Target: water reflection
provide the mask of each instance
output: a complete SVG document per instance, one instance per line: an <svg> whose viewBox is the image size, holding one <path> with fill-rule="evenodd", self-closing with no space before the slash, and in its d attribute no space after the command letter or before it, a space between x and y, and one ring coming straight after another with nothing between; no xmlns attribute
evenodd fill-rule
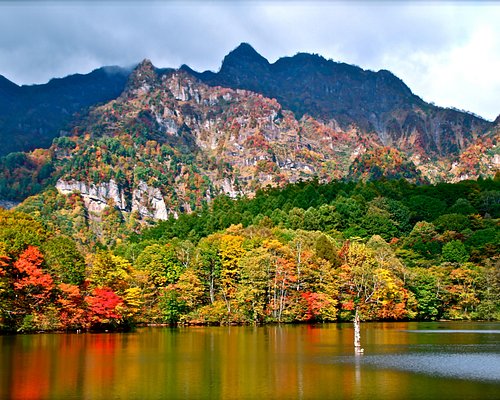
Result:
<svg viewBox="0 0 500 400"><path fill-rule="evenodd" d="M77 335L55 334L12 336L0 337L0 399L247 399L262 398L285 399L426 399L439 398L496 399L500 390L500 335L490 333L499 331L500 324L466 324L368 323L361 326L361 338L365 354L353 355L353 330L351 324L251 327L148 328L126 334L87 334ZM433 335L429 330L441 331L447 327L449 335ZM450 334L465 329L467 334Z"/></svg>

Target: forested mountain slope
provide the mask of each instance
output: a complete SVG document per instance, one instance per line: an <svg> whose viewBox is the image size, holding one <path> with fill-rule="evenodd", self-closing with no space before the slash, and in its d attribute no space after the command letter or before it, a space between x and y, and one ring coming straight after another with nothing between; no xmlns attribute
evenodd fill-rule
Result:
<svg viewBox="0 0 500 400"><path fill-rule="evenodd" d="M123 91L130 69L115 67L102 67L86 75L76 74L64 78L52 79L47 84L19 86L0 75L0 156L17 151L29 151L38 148L48 148L55 137L60 136L61 132L71 130L70 123L78 113L85 113L88 107L114 99Z"/></svg>

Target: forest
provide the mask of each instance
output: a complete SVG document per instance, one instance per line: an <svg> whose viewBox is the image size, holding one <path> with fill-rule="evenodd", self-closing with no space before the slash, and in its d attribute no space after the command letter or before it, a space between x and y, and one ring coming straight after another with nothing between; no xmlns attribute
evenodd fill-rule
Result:
<svg viewBox="0 0 500 400"><path fill-rule="evenodd" d="M52 188L29 198L13 210L0 210L0 332L17 332L100 330L126 330L142 324L247 324L351 321L357 308L362 320L500 320L499 220L500 216L500 176L494 178L430 185L383 179L370 182L334 182L303 181L280 188L260 189L253 198L232 199L220 196L188 213L163 221L141 221L131 213L121 212L111 201L101 215L89 214L78 192L66 197Z"/></svg>

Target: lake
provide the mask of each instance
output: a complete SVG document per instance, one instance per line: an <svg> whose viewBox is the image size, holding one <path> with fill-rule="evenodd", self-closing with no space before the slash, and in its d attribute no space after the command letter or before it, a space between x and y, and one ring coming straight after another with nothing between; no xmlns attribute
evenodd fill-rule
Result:
<svg viewBox="0 0 500 400"><path fill-rule="evenodd" d="M353 324L289 325L253 327L211 327L143 328L131 333L73 334L48 334L0 336L0 399L371 399L500 399L500 323L444 322L423 323L404 322L400 323L361 323L361 340L365 354L355 355L353 349Z"/></svg>

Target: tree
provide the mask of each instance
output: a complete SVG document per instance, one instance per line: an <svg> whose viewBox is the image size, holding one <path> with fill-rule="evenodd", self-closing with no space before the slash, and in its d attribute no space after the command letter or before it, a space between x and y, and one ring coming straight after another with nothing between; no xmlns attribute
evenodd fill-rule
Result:
<svg viewBox="0 0 500 400"><path fill-rule="evenodd" d="M404 241L404 247L416 252L427 259L433 259L441 252L441 244L438 233L436 232L435 227L432 223L422 221L416 223L410 234L406 238Z"/></svg>
<svg viewBox="0 0 500 400"><path fill-rule="evenodd" d="M290 248L273 239L263 243L264 247L270 252L271 256L270 280L268 289L269 297L269 308L273 319L279 322L286 320L290 320L290 316L288 312L290 305L290 298L293 294L295 287L295 293L297 292L296 288L297 278L297 267L295 258Z"/></svg>
<svg viewBox="0 0 500 400"><path fill-rule="evenodd" d="M219 251L218 253L219 240L220 242L219 235L211 235L201 240L198 245L199 255L198 270L203 282L208 288L210 303L215 303L215 292L220 280L221 270L222 266Z"/></svg>
<svg viewBox="0 0 500 400"><path fill-rule="evenodd" d="M434 269L420 268L412 268L410 277L409 278L408 286L412 293L414 293L417 304L417 319L434 320L438 319L442 316L444 305L442 294L443 294L441 279Z"/></svg>
<svg viewBox="0 0 500 400"><path fill-rule="evenodd" d="M91 328L103 328L108 326L117 327L121 322L121 316L119 312L119 306L124 302L114 291L107 287L97 287L92 290L90 295L85 297L85 301L88 306L88 318Z"/></svg>
<svg viewBox="0 0 500 400"><path fill-rule="evenodd" d="M410 209L412 213L412 220L416 222L424 220L429 222L435 220L438 216L442 214L446 207L446 204L442 201L433 197L425 195L417 195L409 198L407 204Z"/></svg>
<svg viewBox="0 0 500 400"><path fill-rule="evenodd" d="M14 287L17 292L17 296L22 295L25 305L34 310L39 310L43 303L48 300L51 291L54 287L53 281L50 275L44 272L41 267L43 260L43 256L36 246L30 246L23 252L22 252L17 260L13 265L18 274L14 282Z"/></svg>
<svg viewBox="0 0 500 400"><path fill-rule="evenodd" d="M476 309L476 317L485 320L500 320L500 261L498 259L492 262L488 260L477 282L478 289L477 289L480 302Z"/></svg>
<svg viewBox="0 0 500 400"><path fill-rule="evenodd" d="M129 284L131 279L132 265L125 258L115 255L108 251L100 251L93 256L90 271L89 280L93 288L94 287L108 287L118 292L122 292L129 287Z"/></svg>
<svg viewBox="0 0 500 400"><path fill-rule="evenodd" d="M14 295L9 274L12 265L12 261L10 257L4 254L4 250L0 248L0 330L8 328L11 318L11 314L13 309L13 305L12 303Z"/></svg>
<svg viewBox="0 0 500 400"><path fill-rule="evenodd" d="M227 308L229 315L231 312L231 304L235 294L237 285L239 278L239 262L245 251L242 246L244 237L224 234L220 238L219 253L221 265L220 282L220 291Z"/></svg>
<svg viewBox="0 0 500 400"><path fill-rule="evenodd" d="M381 255L377 258L377 254L371 247L383 248L380 244L376 245L372 242L370 247L362 243L353 242L348 244L342 251L345 264L340 269L340 277L342 293L343 307L346 311L353 311L355 305L359 306L360 311L365 319L401 319L408 315L407 307L410 296L401 279L396 276L392 270L393 266L388 257Z"/></svg>
<svg viewBox="0 0 500 400"><path fill-rule="evenodd" d="M337 314L336 305L337 301L330 296L324 293L317 293L305 292L301 294L301 295L306 304L306 312L300 319L307 321L335 321Z"/></svg>
<svg viewBox="0 0 500 400"><path fill-rule="evenodd" d="M85 313L86 313L83 296L78 286L66 283L60 283L58 286L59 294L57 299L57 303L59 308L59 316L61 328L66 329L79 329L85 326Z"/></svg>
<svg viewBox="0 0 500 400"><path fill-rule="evenodd" d="M44 243L43 248L46 262L55 279L65 283L76 285L80 285L83 281L85 277L85 262L83 257L76 247L75 242L68 237L64 236L55 236Z"/></svg>
<svg viewBox="0 0 500 400"><path fill-rule="evenodd" d="M318 237L315 246L315 251L317 256L326 260L330 262L333 267L336 267L340 266L341 261L338 256L338 250L331 239L323 234Z"/></svg>
<svg viewBox="0 0 500 400"><path fill-rule="evenodd" d="M185 305L183 301L179 298L179 294L175 289L174 285L169 285L168 287L164 288L160 296L159 307L161 311L164 322L171 324L176 324L179 320L181 316L185 311Z"/></svg>
<svg viewBox="0 0 500 400"><path fill-rule="evenodd" d="M122 317L129 325L133 325L137 318L145 317L141 314L143 303L143 294L141 288L137 287L128 287L124 292L122 296L123 303L120 307L119 312ZM144 323L148 321L143 319Z"/></svg>
<svg viewBox="0 0 500 400"><path fill-rule="evenodd" d="M294 207L295 208L291 209L288 215L288 224L291 229L303 229L304 227L304 222L305 212L302 208Z"/></svg>
<svg viewBox="0 0 500 400"><path fill-rule="evenodd" d="M470 227L470 223L468 218L464 215L460 214L445 214L438 217L433 223L440 232L449 231L461 232Z"/></svg>
<svg viewBox="0 0 500 400"><path fill-rule="evenodd" d="M479 282L481 275L479 268L470 263L466 263L458 268L453 268L449 274L450 281L446 289L449 295L449 303L445 315L446 318L455 319L459 319L470 318L473 314L475 310L480 303L479 294L476 287Z"/></svg>
<svg viewBox="0 0 500 400"><path fill-rule="evenodd" d="M444 245L442 251L442 257L444 261L456 263L462 263L466 262L469 258L469 254L464 244L460 241L456 240L452 240Z"/></svg>
<svg viewBox="0 0 500 400"><path fill-rule="evenodd" d="M476 200L476 208L484 215L488 214L490 216L494 218L500 218L500 190L492 190L490 191L485 191L481 193Z"/></svg>
<svg viewBox="0 0 500 400"><path fill-rule="evenodd" d="M56 328L50 323L46 324L44 320L44 314L50 306L51 295L54 288L54 284L51 275L42 271L43 256L37 247L29 246L26 250L22 252L14 264L15 278L14 277L15 305L15 313L23 319L19 329L24 330L31 330L41 328ZM53 325L58 324L54 320Z"/></svg>
<svg viewBox="0 0 500 400"><path fill-rule="evenodd" d="M368 235L378 235L382 236L385 240L389 240L399 235L399 230L397 224L389 218L389 213L377 212L370 210L363 219L361 225L366 231Z"/></svg>
<svg viewBox="0 0 500 400"><path fill-rule="evenodd" d="M477 211L471 204L467 199L459 198L449 210L450 213L458 214L467 215L475 214Z"/></svg>
<svg viewBox="0 0 500 400"><path fill-rule="evenodd" d="M339 215L339 220L340 224L339 229L344 230L352 226L360 224L364 216L365 212L365 207L363 203L355 200L354 198L347 198L339 196L334 203L334 205Z"/></svg>
<svg viewBox="0 0 500 400"><path fill-rule="evenodd" d="M2 227L0 230L0 242L4 242L10 256L16 257L29 246L40 246L46 238L47 233L42 224L27 214L15 211L5 210L0 207L0 226Z"/></svg>
<svg viewBox="0 0 500 400"><path fill-rule="evenodd" d="M167 245L153 244L145 248L137 258L135 265L137 269L147 271L151 280L157 288L164 287L169 284L174 283L177 281L183 269L183 265L177 256L175 250L172 245Z"/></svg>
<svg viewBox="0 0 500 400"><path fill-rule="evenodd" d="M394 251L388 243L381 237L377 235L373 235L369 240L366 245L370 249L374 252L375 259L380 267L387 270L391 271L395 275L402 280L405 281L408 271L405 267L401 261L396 255Z"/></svg>
<svg viewBox="0 0 500 400"><path fill-rule="evenodd" d="M175 324L181 322L189 322L189 317L187 314L202 304L203 292L203 286L200 280L196 274L192 269L186 269L181 275L177 283L168 285L161 293L159 303L159 308L161 311L163 321L171 324Z"/></svg>
<svg viewBox="0 0 500 400"><path fill-rule="evenodd" d="M178 281L175 285L175 288L179 295L179 299L184 303L186 312L192 311L201 304L203 297L203 286L200 280L193 269L186 269L180 276Z"/></svg>
<svg viewBox="0 0 500 400"><path fill-rule="evenodd" d="M241 260L240 264L241 270L240 274L241 283L238 288L238 292L237 296L240 308L249 321L256 323L262 322L265 320L267 312L268 287L268 283L272 261L271 256L267 250L259 246L259 247L245 253Z"/></svg>

